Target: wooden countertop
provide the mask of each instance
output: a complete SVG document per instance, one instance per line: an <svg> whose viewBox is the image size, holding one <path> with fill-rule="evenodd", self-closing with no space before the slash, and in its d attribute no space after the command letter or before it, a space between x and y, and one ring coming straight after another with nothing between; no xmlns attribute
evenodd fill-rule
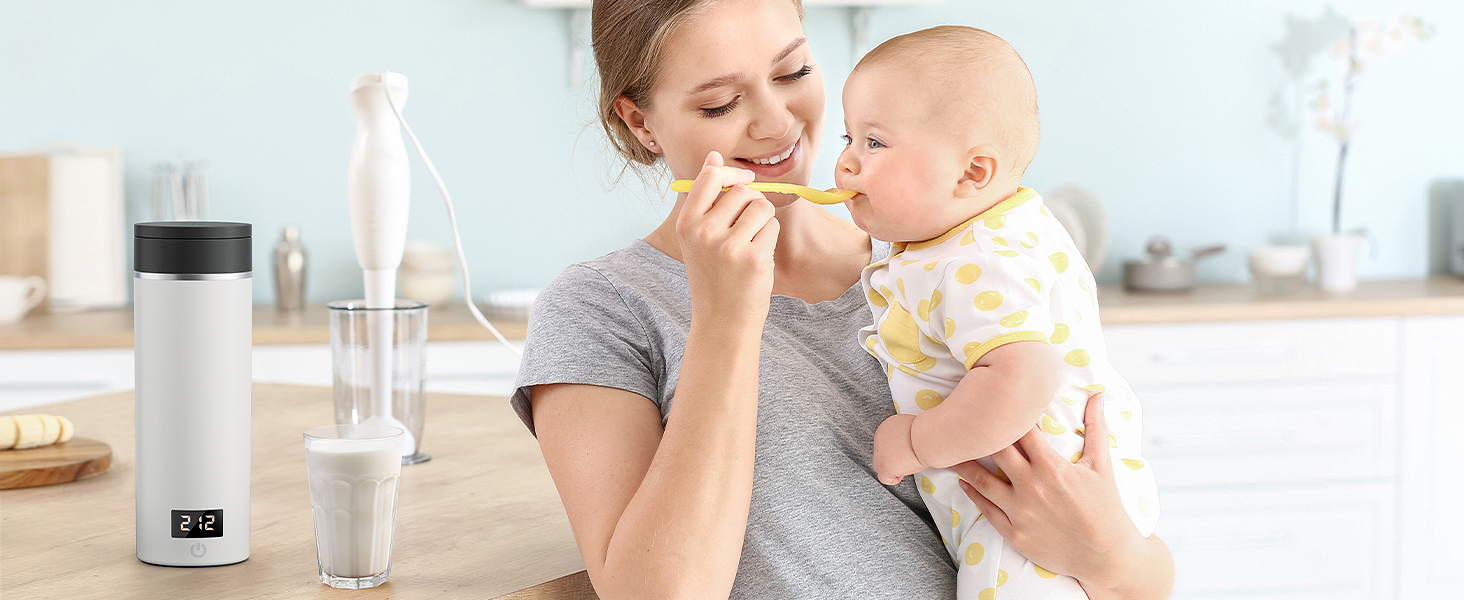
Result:
<svg viewBox="0 0 1464 600"><path fill-rule="evenodd" d="M1236 284L1203 286L1184 294L1144 294L1109 288L1099 288L1100 318L1105 325L1336 318L1464 314L1464 279L1452 277L1432 277L1424 279L1361 282L1355 291L1342 294L1330 294L1313 287L1286 296L1261 296L1253 284Z"/></svg>
<svg viewBox="0 0 1464 600"><path fill-rule="evenodd" d="M35 312L16 323L0 324L0 350L74 349L79 348L125 348L133 346L133 315L130 307L69 313ZM326 344L330 343L328 309L323 305L313 305L298 313L282 313L269 305L255 305L253 313L253 344L258 345L295 344ZM429 307L428 328L428 341L494 340L491 333L474 319L465 304L445 304ZM528 327L524 321L490 320L507 339L523 340Z"/></svg>
<svg viewBox="0 0 1464 600"><path fill-rule="evenodd" d="M50 405L43 410L72 419L79 436L102 440L113 447L113 466L108 472L73 483L0 491L0 540L0 587L6 597L40 600L104 597L121 598L365 598L505 598L515 600L594 599L563 509L535 441L519 421L504 398L429 393L427 423L422 446L434 459L402 469L391 580L379 588L348 593L319 584L302 434L310 426L332 423L332 391L325 387L254 384L251 558L236 565L206 568L159 567L140 562L135 556L135 489L133 399L130 392Z"/></svg>
<svg viewBox="0 0 1464 600"><path fill-rule="evenodd" d="M1314 287L1286 296L1263 297L1252 284L1205 285L1185 294L1146 294L1105 287L1099 291L1101 318L1108 325L1421 315L1464 314L1464 279L1447 276L1422 279L1362 282L1356 291L1344 294L1327 294ZM0 324L0 350L132 347L132 314L129 308L62 314L36 313L15 324ZM255 345L281 344L329 344L327 312L323 305L315 305L296 315L281 314L268 305L254 307L254 341ZM433 306L429 318L429 341L492 340L491 334L474 320L464 304ZM494 320L495 324L508 339L524 339L528 325L523 322Z"/></svg>

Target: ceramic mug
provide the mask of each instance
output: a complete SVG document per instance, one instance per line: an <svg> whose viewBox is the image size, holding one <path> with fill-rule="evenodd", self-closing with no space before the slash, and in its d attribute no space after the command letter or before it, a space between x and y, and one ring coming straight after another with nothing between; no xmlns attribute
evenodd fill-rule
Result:
<svg viewBox="0 0 1464 600"><path fill-rule="evenodd" d="M46 299L48 287L44 278L37 276L24 277L6 276L0 276L0 323L8 323L18 321L29 311Z"/></svg>

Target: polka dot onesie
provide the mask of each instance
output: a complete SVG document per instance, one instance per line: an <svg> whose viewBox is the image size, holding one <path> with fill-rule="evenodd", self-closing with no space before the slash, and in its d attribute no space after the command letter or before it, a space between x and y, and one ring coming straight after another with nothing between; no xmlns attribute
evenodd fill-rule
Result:
<svg viewBox="0 0 1464 600"><path fill-rule="evenodd" d="M894 243L889 258L870 265L862 274L863 289L876 319L860 333L865 349L883 363L898 413L916 414L940 404L985 353L1010 342L1033 341L1051 344L1063 359L1061 385L1038 424L1055 449L1075 462L1082 456L1084 407L1091 392L1104 392L1106 418L1111 432L1108 441L1123 505L1143 535L1149 536L1157 523L1159 507L1152 467L1139 455L1141 407L1125 380L1109 363L1101 331L1094 278L1065 230L1043 205L1040 196L1025 186L1010 198L933 240L908 244ZM958 486L956 474L948 469L929 469L915 476L951 556L958 566L958 599L967 600L1087 598L1074 579L1049 572L1010 549ZM981 465L1001 476L991 458L981 458Z"/></svg>

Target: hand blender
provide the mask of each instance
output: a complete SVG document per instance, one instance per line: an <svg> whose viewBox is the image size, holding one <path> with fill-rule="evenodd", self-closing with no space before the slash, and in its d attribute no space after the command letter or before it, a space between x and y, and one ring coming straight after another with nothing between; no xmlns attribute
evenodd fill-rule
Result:
<svg viewBox="0 0 1464 600"><path fill-rule="evenodd" d="M416 451L416 442L409 428L393 416L392 351L394 321L390 312L368 309L392 309L395 304L395 284L405 245L410 196L410 174L407 154L392 104L402 105L407 99L407 78L400 74L382 71L353 78L350 88L351 103L356 116L357 128L349 164L347 189L355 252L364 277L371 365L373 377L371 393L373 412L363 423L395 426L404 431L403 456L412 456Z"/></svg>

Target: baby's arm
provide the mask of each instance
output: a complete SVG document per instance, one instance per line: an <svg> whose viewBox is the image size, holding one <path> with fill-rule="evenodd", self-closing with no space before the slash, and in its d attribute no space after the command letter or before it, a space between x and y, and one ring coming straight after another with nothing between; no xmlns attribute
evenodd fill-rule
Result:
<svg viewBox="0 0 1464 600"><path fill-rule="evenodd" d="M918 415L912 422L910 436L914 453L927 467L942 468L989 455L1016 442L1038 422L1046 405L1052 400L1059 383L1059 358L1048 343L1034 341L1021 341L1003 345L982 356L944 402Z"/></svg>
<svg viewBox="0 0 1464 600"><path fill-rule="evenodd" d="M930 468L942 468L989 455L1014 443L1037 423L1044 408L1056 392L1059 381L1059 358L1046 342L1020 341L1003 345L984 354L942 403L917 415L900 414L888 418L875 433L874 466L881 481L892 486L905 476Z"/></svg>

